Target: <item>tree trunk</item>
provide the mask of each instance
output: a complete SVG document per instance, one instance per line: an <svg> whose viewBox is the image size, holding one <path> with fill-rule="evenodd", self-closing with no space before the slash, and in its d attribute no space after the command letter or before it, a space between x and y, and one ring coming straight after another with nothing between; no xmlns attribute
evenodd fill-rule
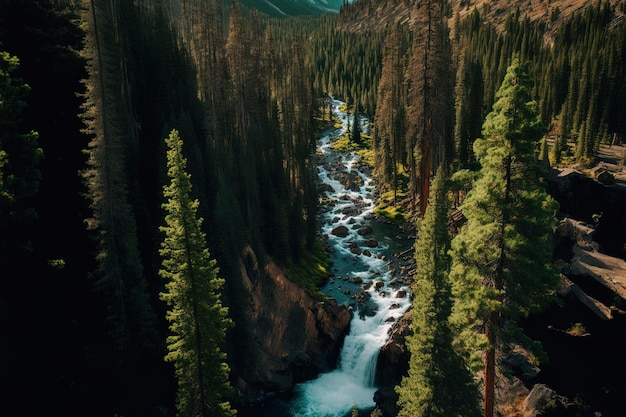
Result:
<svg viewBox="0 0 626 417"><path fill-rule="evenodd" d="M484 393L484 417L493 417L494 413L495 395L495 333L494 328L497 324L497 313L493 312L487 327L487 337L489 345L485 358Z"/></svg>

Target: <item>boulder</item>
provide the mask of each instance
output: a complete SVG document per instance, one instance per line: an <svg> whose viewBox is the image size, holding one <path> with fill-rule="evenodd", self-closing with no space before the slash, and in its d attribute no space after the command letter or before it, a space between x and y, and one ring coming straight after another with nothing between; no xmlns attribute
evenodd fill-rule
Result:
<svg viewBox="0 0 626 417"><path fill-rule="evenodd" d="M378 407L382 410L384 415L397 415L399 410L396 404L398 397L393 388L400 383L403 375L408 371L408 363L410 358L410 354L406 346L405 339L412 333L411 326L411 311L409 310L399 319L392 326L389 338L385 345L381 348L377 364L376 375L376 384L381 388L375 393L374 400Z"/></svg>
<svg viewBox="0 0 626 417"><path fill-rule="evenodd" d="M371 226L367 225L366 225L362 227L356 232L360 235L363 236L372 232L372 230Z"/></svg>
<svg viewBox="0 0 626 417"><path fill-rule="evenodd" d="M557 394L554 390L543 384L535 384L529 394L524 401L523 406L523 412L522 417L536 417L546 415L563 415L567 408L566 404L567 400L563 397Z"/></svg>
<svg viewBox="0 0 626 417"><path fill-rule="evenodd" d="M331 193L335 192L334 188L329 184L325 183L322 183L318 184L318 193L321 194L327 193Z"/></svg>
<svg viewBox="0 0 626 417"><path fill-rule="evenodd" d="M347 227L343 225L341 225L336 227L330 232L334 235L338 237L345 237L348 235L349 231Z"/></svg>
<svg viewBox="0 0 626 417"><path fill-rule="evenodd" d="M348 172L340 172L338 176L338 181L348 190L356 192L360 191L360 188L363 183L363 179L359 176L357 172L353 171Z"/></svg>
<svg viewBox="0 0 626 417"><path fill-rule="evenodd" d="M599 182L606 185L610 185L615 183L615 178L613 174L603 165L605 164L600 164L591 171L595 179Z"/></svg>
<svg viewBox="0 0 626 417"><path fill-rule="evenodd" d="M373 248L378 246L378 243L376 239L372 238L368 238L365 243L367 247Z"/></svg>
<svg viewBox="0 0 626 417"><path fill-rule="evenodd" d="M362 251L362 249L357 247L353 247L355 248L350 248L350 252L355 255L361 255Z"/></svg>

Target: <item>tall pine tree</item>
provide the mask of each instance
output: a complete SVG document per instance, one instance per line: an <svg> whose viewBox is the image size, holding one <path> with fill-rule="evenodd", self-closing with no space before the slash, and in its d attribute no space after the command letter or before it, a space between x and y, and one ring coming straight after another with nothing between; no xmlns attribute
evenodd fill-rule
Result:
<svg viewBox="0 0 626 417"><path fill-rule="evenodd" d="M526 65L520 65L515 57L496 96L496 101L483 126L483 137L474 143L474 152L481 166L478 177L461 206L467 222L452 242L452 264L450 276L456 301L453 310L453 323L461 327L463 337L459 339L467 344L477 360L484 354L484 417L493 417L495 402L496 352L501 343L511 341L532 343L515 324L519 318L542 307L548 299L548 295L558 282L558 275L551 264L552 250L551 236L557 204L548 194L541 180L536 151L542 132L535 101L530 98L531 84Z"/></svg>
<svg viewBox="0 0 626 417"><path fill-rule="evenodd" d="M217 276L219 271L207 248L205 235L201 229L202 218L197 218L198 200L191 200L191 177L186 172L186 160L182 154L182 140L174 129L166 140L168 175L171 181L164 189L164 196L168 201L162 205L167 213L165 217L166 226L160 228L166 234L160 250L163 260L160 275L167 280L166 291L161 294L161 299L169 305L167 316L172 334L167 340L168 353L164 359L174 363L176 377L178 382L177 407L179 416L225 417L236 415L226 398L231 389L228 380L229 368L225 361L226 357L220 347L224 340L227 329L233 322L227 317L227 308L222 305L220 292L225 281Z"/></svg>
<svg viewBox="0 0 626 417"><path fill-rule="evenodd" d="M32 247L30 228L37 216L33 206L33 198L37 193L41 176L39 165L43 157L42 149L38 145L38 134L32 131L27 133L22 130L22 113L26 105L25 99L30 87L13 74L19 67L19 58L0 50L0 267L6 268L6 262L10 261L16 254L30 252Z"/></svg>
<svg viewBox="0 0 626 417"><path fill-rule="evenodd" d="M450 204L447 194L443 168L440 167L433 181L428 205L424 216L418 224L418 237L415 244L415 256L418 267L413 288L412 335L407 338L407 346L411 354L408 373L396 389L399 395L400 417L437 416L476 416L480 414L478 403L478 392L468 368L463 359L453 348L453 334L448 322L452 307L452 293L448 275L450 267L450 236L447 223Z"/></svg>
<svg viewBox="0 0 626 417"><path fill-rule="evenodd" d="M406 151L409 176L409 189L411 196L420 198L420 215L424 214L428 200L430 183L433 175L439 166L447 163L452 150L453 125L451 120L454 111L452 99L453 93L451 68L451 55L448 31L444 18L445 1L427 0L418 11L419 17L414 24L414 33L415 37L408 61L406 72L407 84L407 112Z"/></svg>
<svg viewBox="0 0 626 417"><path fill-rule="evenodd" d="M88 166L83 173L93 214L86 222L88 228L97 232L98 251L97 255L98 267L95 288L102 297L108 311L107 320L110 334L117 349L131 361L143 349L152 349L157 342L156 316L149 299L142 260L139 251L136 219L130 200L128 154L132 152L134 137L132 125L123 97L128 91L122 81L128 78L123 66L122 45L123 34L119 29L120 14L115 2L93 0L84 2L83 17L86 40L82 54L86 58L88 77L84 82L86 90L82 116L86 131L91 137L88 150Z"/></svg>

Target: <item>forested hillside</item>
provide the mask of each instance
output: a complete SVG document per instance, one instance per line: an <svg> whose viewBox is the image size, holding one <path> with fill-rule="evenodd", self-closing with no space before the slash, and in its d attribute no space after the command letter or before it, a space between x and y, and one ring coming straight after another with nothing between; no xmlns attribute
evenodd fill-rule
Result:
<svg viewBox="0 0 626 417"><path fill-rule="evenodd" d="M193 185L211 253L218 259L222 276L226 276L225 295L233 319L239 324L231 334L228 350L233 357L246 355L245 326L239 319L245 304L238 269L244 245L252 244L261 259L270 254L283 266L300 261L316 244L316 196L313 172L308 159L313 145L315 102L305 65L303 35L298 29L288 33L262 25L258 16L241 16L236 3L226 11L219 2L188 2L164 9L158 2L93 1L68 3L7 1L2 3L2 48L10 53L3 63L3 94L17 101L2 116L6 135L34 132L27 140L17 136L1 141L7 162L3 166L2 253L4 330L15 335L16 343L6 347L6 391L16 402L31 390L41 392L42 400L23 402L23 415L32 415L46 404L61 413L80 414L86 409L100 415L153 413L155 407L174 407L174 375L163 361L167 331L164 305L158 300L165 283L158 279L160 227L164 222L162 187L166 184L165 139L174 127L179 130ZM39 165L31 154L44 154ZM20 271L13 280L7 271ZM32 87L28 96L22 82ZM272 40L284 36L283 44Z"/></svg>
<svg viewBox="0 0 626 417"><path fill-rule="evenodd" d="M440 285L442 304L428 306L428 297L420 293L424 315L436 309L447 348L458 352L459 360L445 369L476 370L475 357L511 339L530 342L517 333L518 312L535 312L546 304L539 301L556 286L547 236L557 208L545 193L544 170L549 166L595 167L600 148L626 140L626 1L502 1L370 0L300 6L231 1L0 0L0 247L2 359L0 390L5 404L25 416L42 414L112 416L212 415L206 403L228 416L254 394L277 387L252 380L254 357L263 348L253 336L258 328L271 329L273 317L255 307L251 289L268 264L302 287L313 304L324 300L316 290L328 277L318 223L319 197L313 155L318 132L333 121L326 120L329 95L345 101L349 112L368 116L372 134L350 136L369 157L376 183L377 214L439 233L415 245L419 264L434 264L414 277L427 292ZM451 209L465 213L468 228L447 237L442 222ZM626 223L622 220L610 250L613 256L626 257ZM476 241L491 242L503 252L492 260L479 255L497 250L489 247L467 250ZM483 281L491 284L480 308L463 298L483 292ZM522 264L540 283L507 272ZM493 399L493 393L462 382L465 391ZM220 337L208 337L199 329L213 326ZM498 230L496 241L481 233L491 227ZM454 286L449 279L456 276L474 277ZM440 244L447 250L434 255L428 250ZM521 220L532 211L535 224ZM446 384L422 378L420 384ZM411 404L416 398L404 398L398 404ZM430 332L425 317L418 325Z"/></svg>

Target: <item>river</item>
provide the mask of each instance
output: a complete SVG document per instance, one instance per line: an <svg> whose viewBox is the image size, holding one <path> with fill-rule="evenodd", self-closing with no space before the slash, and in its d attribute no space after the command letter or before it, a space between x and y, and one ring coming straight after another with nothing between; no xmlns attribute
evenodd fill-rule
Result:
<svg viewBox="0 0 626 417"><path fill-rule="evenodd" d="M256 417L337 417L350 416L353 406L365 412L374 408L375 378L376 363L380 349L388 339L388 333L394 321L400 318L410 305L407 287L394 283L387 259L406 245L407 241L398 241L391 232L391 228L374 220L374 184L368 167L362 163L360 156L351 152L338 152L330 145L346 132L352 117L341 110L343 103L333 99L333 111L341 122L341 127L326 129L317 142L319 182L326 188L320 197L322 209L320 215L321 233L329 250L332 266L332 277L321 291L353 309L353 317L339 356L337 368L331 372L319 375L316 379L297 385L287 397L278 397L268 401ZM361 116L362 132L367 133L367 120Z"/></svg>

